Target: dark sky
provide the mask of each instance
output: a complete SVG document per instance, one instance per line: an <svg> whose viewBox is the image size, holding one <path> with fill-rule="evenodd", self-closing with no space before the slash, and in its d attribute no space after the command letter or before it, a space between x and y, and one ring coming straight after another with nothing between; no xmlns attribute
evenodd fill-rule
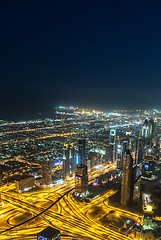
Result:
<svg viewBox="0 0 161 240"><path fill-rule="evenodd" d="M161 108L161 1L157 0L152 1L150 0L129 1L115 0L110 1L106 0L76 0L72 1L68 0L63 1L19 0L0 0L0 81L1 79L0 98L1 103L0 110L0 119L16 120L37 118L39 112L42 112L44 116L53 116L55 104L61 104L79 106L95 107L97 109L108 110L122 108L146 108L157 107Z"/></svg>

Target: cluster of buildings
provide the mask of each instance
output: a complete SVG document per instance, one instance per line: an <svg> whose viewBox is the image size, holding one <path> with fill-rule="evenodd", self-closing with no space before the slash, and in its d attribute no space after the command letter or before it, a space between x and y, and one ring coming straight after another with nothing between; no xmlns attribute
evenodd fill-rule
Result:
<svg viewBox="0 0 161 240"><path fill-rule="evenodd" d="M89 195L88 178L89 172L111 163L116 163L117 167L115 175L122 175L120 183L120 203L122 207L127 208L131 207L132 203L142 204L144 213L152 211L150 207L153 203L152 196L154 192L155 181L159 178L159 166L161 143L161 112L155 111L115 111L111 113L105 113L92 110L61 106L56 108L56 115L55 119L49 119L33 121L12 123L1 121L0 144L0 158L1 162L0 167L0 184L2 185L8 182L15 182L17 192L29 191L32 187L37 188L49 187L71 178L75 178L75 191L74 195L81 198L85 198ZM107 182L106 179L95 179L95 182ZM38 239L42 239L40 235ZM153 186L150 189L149 185ZM145 220L145 226L147 221Z"/></svg>
<svg viewBox="0 0 161 240"><path fill-rule="evenodd" d="M142 127L138 131L136 135L131 131L126 132L126 136L123 138L113 136L113 139L109 137L109 141L112 142L112 151L111 157L117 161L117 170L121 172L122 176L120 183L121 187L116 194L112 196L110 200L110 204L119 206L124 209L144 214L144 219L142 225L136 223L130 231L125 227L123 229L129 231L133 237L146 239L151 233L151 239L152 239L161 235L160 226L156 221L161 212L160 205L161 198L160 197L161 190L160 185L161 181L160 174L161 169L160 166L160 136L157 121L150 117L143 122ZM110 224L114 224L115 220L115 214L112 220L108 220ZM109 135L115 135L114 133Z"/></svg>
<svg viewBox="0 0 161 240"><path fill-rule="evenodd" d="M152 118L149 120L146 119L140 132L136 140L136 146L135 155L132 157L130 150L132 151L133 149L130 144L130 139L128 142L128 147L124 155L123 160L123 169L121 191L121 204L123 205L127 205L133 202L133 196L135 200L137 195L140 199L140 187L141 179L144 180L151 181L155 179L155 175L154 173L156 160L159 160L158 156L159 152L159 147L157 135L156 130L156 124ZM138 191L137 193L135 190L136 188ZM120 161L119 159L119 163L120 165Z"/></svg>

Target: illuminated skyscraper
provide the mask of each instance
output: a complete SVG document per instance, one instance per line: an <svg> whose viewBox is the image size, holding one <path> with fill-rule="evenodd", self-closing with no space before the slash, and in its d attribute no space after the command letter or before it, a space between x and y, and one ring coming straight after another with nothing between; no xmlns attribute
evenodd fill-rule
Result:
<svg viewBox="0 0 161 240"><path fill-rule="evenodd" d="M142 159L142 142L141 137L138 137L136 141L136 145L135 158L135 163L136 165L140 163L141 163Z"/></svg>
<svg viewBox="0 0 161 240"><path fill-rule="evenodd" d="M154 135L155 131L155 123L152 117L149 121L149 136L152 137Z"/></svg>
<svg viewBox="0 0 161 240"><path fill-rule="evenodd" d="M75 181L75 192L79 195L86 195L88 190L88 181L87 166L84 164L79 164L76 166Z"/></svg>
<svg viewBox="0 0 161 240"><path fill-rule="evenodd" d="M76 169L76 165L79 164L77 162L76 155L74 147L72 147L71 146L69 155L71 166L70 173L71 171L72 175L75 174Z"/></svg>
<svg viewBox="0 0 161 240"><path fill-rule="evenodd" d="M66 178L69 174L69 149L65 149L67 150L63 150L63 178L66 179Z"/></svg>
<svg viewBox="0 0 161 240"><path fill-rule="evenodd" d="M147 139L148 138L149 126L149 125L147 118L144 122L142 129L142 135L143 139Z"/></svg>
<svg viewBox="0 0 161 240"><path fill-rule="evenodd" d="M43 185L45 185L50 186L48 185L52 184L52 175L51 162L47 155L45 155L42 161L42 181Z"/></svg>
<svg viewBox="0 0 161 240"><path fill-rule="evenodd" d="M142 177L143 179L152 180L154 176L153 174L155 165L155 157L151 155L147 155L143 157L142 168Z"/></svg>
<svg viewBox="0 0 161 240"><path fill-rule="evenodd" d="M115 147L116 139L116 131L115 129L111 129L110 132L109 141L109 145L107 149L108 162L109 161L114 162L116 159L116 151Z"/></svg>
<svg viewBox="0 0 161 240"><path fill-rule="evenodd" d="M72 160L71 149L69 145L68 148L63 151L63 171L64 179L67 177L71 176L72 172L72 162L73 158Z"/></svg>
<svg viewBox="0 0 161 240"><path fill-rule="evenodd" d="M79 163L86 164L86 160L85 147L85 139L79 139L78 144L78 151L79 159Z"/></svg>
<svg viewBox="0 0 161 240"><path fill-rule="evenodd" d="M75 151L74 147L71 145L66 144L65 146L67 147L63 150L63 174L64 180L67 176L68 177L72 176L72 174L75 174L76 166Z"/></svg>
<svg viewBox="0 0 161 240"><path fill-rule="evenodd" d="M133 160L129 150L126 150L126 152L124 156L123 165L123 173L122 177L121 194L121 204L124 205L128 205L132 199L133 191L133 177L132 170Z"/></svg>
<svg viewBox="0 0 161 240"><path fill-rule="evenodd" d="M154 146L153 145L153 139L156 134L155 129L155 123L152 117L149 121L149 139L150 147Z"/></svg>
<svg viewBox="0 0 161 240"><path fill-rule="evenodd" d="M152 144L152 138L154 137L155 133L155 123L152 117L150 120L148 120L146 119L143 125L142 132L142 137L144 141L144 142L146 145L150 145L151 148Z"/></svg>
<svg viewBox="0 0 161 240"><path fill-rule="evenodd" d="M123 147L120 139L116 139L115 148L116 155L117 167L118 169L122 169L122 159Z"/></svg>

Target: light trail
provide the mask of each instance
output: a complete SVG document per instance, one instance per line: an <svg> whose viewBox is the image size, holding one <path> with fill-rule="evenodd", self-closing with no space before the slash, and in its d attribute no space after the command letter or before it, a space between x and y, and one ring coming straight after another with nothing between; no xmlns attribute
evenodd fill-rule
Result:
<svg viewBox="0 0 161 240"><path fill-rule="evenodd" d="M111 210L113 210L117 212L122 215L124 215L130 218L132 218L136 220L141 223L143 222L143 220L144 216L142 215L137 214L123 209L119 208L109 205L108 204L105 200L104 202L103 202L106 207Z"/></svg>
<svg viewBox="0 0 161 240"><path fill-rule="evenodd" d="M48 139L50 138L61 137L73 135L80 134L84 133L82 132L70 132L68 133L55 134L51 135L45 136L34 138L24 139L26 140L13 141L0 143L0 145L6 145L18 143L27 142L38 140Z"/></svg>
<svg viewBox="0 0 161 240"><path fill-rule="evenodd" d="M26 132L31 132L43 130L49 130L59 128L57 129L70 126L75 125L84 124L88 124L85 122L71 122L73 123L64 124L56 125L49 127L42 127L34 128L24 129L12 131L6 131L0 132L0 135L3 135L12 134ZM94 119L93 121L95 121Z"/></svg>
<svg viewBox="0 0 161 240"><path fill-rule="evenodd" d="M35 223L31 220L26 219L26 224L22 223L18 228L13 227L13 228L9 230L9 234L10 238L15 236L20 238L24 236L27 237L32 236L43 229L41 227L45 227L47 223L51 225L61 229L61 231L72 235L84 237L90 239L100 240L104 240L108 238L112 239L129 240L130 238L122 234L105 227L91 219L84 213L86 209L84 208L81 212L80 204L75 202L74 200L67 192L72 190L74 186L74 178L58 186L54 186L53 188L45 189L44 190L31 193L18 194L5 191L7 187L2 194L2 199L11 202L7 204L7 210L17 211L24 212L32 212L36 220L41 215L42 219ZM111 165L103 167L90 173L89 181L102 174L102 172L106 172L116 167L116 164L111 164ZM101 198L93 200L92 205L95 204L103 198L103 200L115 192L111 190ZM0 235L0 239L7 239L8 233L4 231L9 229L6 228ZM8 215L6 213L6 221ZM51 205L51 199L53 203ZM45 221L44 223L41 221ZM1 225L1 218L0 223Z"/></svg>
<svg viewBox="0 0 161 240"><path fill-rule="evenodd" d="M76 124L77 123L69 123L71 124L55 125L57 126L47 127L43 127L37 128L25 129L13 131L5 131L0 133L0 135L14 134L17 133L27 132L31 132L43 130L48 130L58 128L60 128Z"/></svg>

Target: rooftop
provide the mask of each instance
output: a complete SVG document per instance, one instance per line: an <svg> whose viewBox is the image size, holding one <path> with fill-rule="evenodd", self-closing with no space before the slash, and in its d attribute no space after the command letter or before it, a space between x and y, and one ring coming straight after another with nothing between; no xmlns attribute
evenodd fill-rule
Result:
<svg viewBox="0 0 161 240"><path fill-rule="evenodd" d="M39 233L38 232L38 236L40 236L48 238L55 236L56 236L61 233L60 232L60 231L56 229L49 226L48 227L44 229L44 230Z"/></svg>

